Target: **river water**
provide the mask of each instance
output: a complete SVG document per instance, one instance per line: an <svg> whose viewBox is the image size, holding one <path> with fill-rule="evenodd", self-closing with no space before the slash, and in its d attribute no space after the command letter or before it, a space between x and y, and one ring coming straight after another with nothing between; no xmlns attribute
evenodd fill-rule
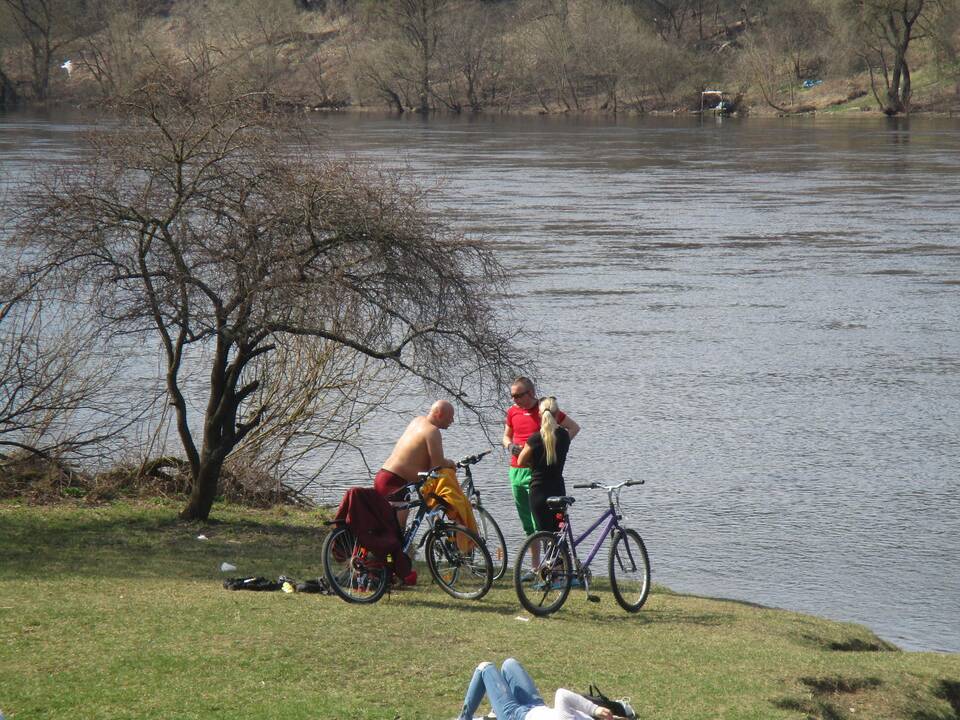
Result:
<svg viewBox="0 0 960 720"><path fill-rule="evenodd" d="M590 478L644 478L646 485L623 492L624 509L649 544L654 580L682 592L740 599L864 624L903 648L960 652L960 502L957 497L960 450L960 123L946 119L645 119L641 120L380 118L337 115L317 118L332 152L405 170L422 183L444 179L433 202L463 230L485 234L512 273L511 302L535 337L539 389L554 395L583 428L566 464L568 484ZM71 155L81 123L0 115L0 180L29 166ZM505 458L500 452L477 467L477 482L515 549L522 538L506 484ZM422 399L408 394L381 413L367 432L363 453L374 470ZM335 501L346 485L369 482L362 458L347 454L316 491L320 500ZM459 457L490 445L478 426L457 424L444 437L448 456ZM578 493L574 524L599 512L602 498Z"/></svg>

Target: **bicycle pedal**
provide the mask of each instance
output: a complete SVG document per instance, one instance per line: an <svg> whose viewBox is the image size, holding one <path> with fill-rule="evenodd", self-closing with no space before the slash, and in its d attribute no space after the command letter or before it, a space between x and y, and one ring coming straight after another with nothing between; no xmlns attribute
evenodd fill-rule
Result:
<svg viewBox="0 0 960 720"><path fill-rule="evenodd" d="M589 594L588 593L587 598L590 602L599 603L601 600L600 596L596 595Z"/></svg>

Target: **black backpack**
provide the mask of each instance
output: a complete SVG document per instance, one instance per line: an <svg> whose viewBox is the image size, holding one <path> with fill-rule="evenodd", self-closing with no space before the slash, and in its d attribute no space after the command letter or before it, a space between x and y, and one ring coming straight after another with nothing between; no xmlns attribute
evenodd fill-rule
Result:
<svg viewBox="0 0 960 720"><path fill-rule="evenodd" d="M597 705L609 709L614 715L635 720L637 716L633 709L625 699L621 701L615 700L608 697L597 687L591 683L589 687L589 692L582 696Z"/></svg>
<svg viewBox="0 0 960 720"><path fill-rule="evenodd" d="M254 577L228 578L223 581L223 588L231 590L273 591L279 590L282 586L282 582L274 582L259 576Z"/></svg>

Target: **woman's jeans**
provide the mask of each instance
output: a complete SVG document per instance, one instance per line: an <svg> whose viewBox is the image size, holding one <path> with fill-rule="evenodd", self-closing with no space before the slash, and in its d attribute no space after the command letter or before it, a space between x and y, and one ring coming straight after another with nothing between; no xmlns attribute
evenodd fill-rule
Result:
<svg viewBox="0 0 960 720"><path fill-rule="evenodd" d="M505 660L500 671L492 663L481 663L476 669L468 687L460 717L461 719L472 719L485 694L489 697L492 706L498 720L522 720L531 708L545 704L530 676L517 660L510 658Z"/></svg>

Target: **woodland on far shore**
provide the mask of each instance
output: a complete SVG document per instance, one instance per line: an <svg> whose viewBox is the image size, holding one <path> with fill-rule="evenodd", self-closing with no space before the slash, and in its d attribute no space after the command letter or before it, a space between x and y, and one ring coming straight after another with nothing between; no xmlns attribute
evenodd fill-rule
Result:
<svg viewBox="0 0 960 720"><path fill-rule="evenodd" d="M390 109L397 112L623 113L699 111L702 90L722 90L729 111L787 114L829 110L873 111L894 115L920 111L950 113L960 110L960 0L0 0L0 109L48 104L93 105L133 90L159 61L219 69L224 82L269 96L276 105L310 109Z"/></svg>

